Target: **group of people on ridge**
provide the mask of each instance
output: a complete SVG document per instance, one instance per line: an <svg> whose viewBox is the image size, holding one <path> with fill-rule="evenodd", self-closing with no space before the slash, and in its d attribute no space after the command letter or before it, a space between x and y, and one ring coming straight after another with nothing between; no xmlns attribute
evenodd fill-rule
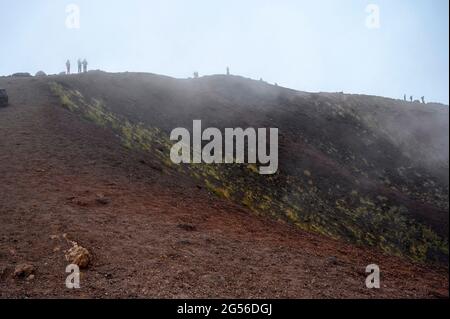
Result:
<svg viewBox="0 0 450 319"><path fill-rule="evenodd" d="M412 94L409 99L410 99L410 102L421 102L418 100L414 101L413 98ZM421 98L421 101L424 105L425 103L425 98L423 95ZM404 101L407 101L407 97L405 93L404 96Z"/></svg>
<svg viewBox="0 0 450 319"><path fill-rule="evenodd" d="M87 68L88 64L87 60L85 58L82 62L81 59L78 59L77 63L78 67L78 73L82 73L82 72L86 73L87 72ZM71 73L70 70L71 65L70 60L67 60L66 63L67 74L69 74Z"/></svg>

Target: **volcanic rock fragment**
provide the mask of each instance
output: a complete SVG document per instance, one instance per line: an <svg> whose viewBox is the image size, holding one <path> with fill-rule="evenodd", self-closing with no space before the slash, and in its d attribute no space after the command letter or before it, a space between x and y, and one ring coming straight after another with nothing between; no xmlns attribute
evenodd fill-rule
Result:
<svg viewBox="0 0 450 319"><path fill-rule="evenodd" d="M78 245L77 243L73 243L73 247L68 250L65 256L67 261L78 266L83 269L88 267L91 261L91 256L89 252L86 248L83 247Z"/></svg>

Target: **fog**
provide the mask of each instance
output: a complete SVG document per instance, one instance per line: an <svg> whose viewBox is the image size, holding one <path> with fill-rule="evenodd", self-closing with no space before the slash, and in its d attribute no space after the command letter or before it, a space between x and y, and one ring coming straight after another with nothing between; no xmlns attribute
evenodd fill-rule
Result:
<svg viewBox="0 0 450 319"><path fill-rule="evenodd" d="M192 76L195 71L201 75L225 73L226 67L230 67L231 73L266 81L299 90L316 92L321 91L361 93L399 98L406 94L448 104L449 98L448 0L419 0L377 1L353 0L343 1L327 0L309 1L295 0L275 1L198 1L150 1L136 0L115 2L103 0L50 1L0 0L0 6L5 13L1 17L2 43L0 53L0 76L18 72L34 72L58 73L64 70L64 64L67 59L72 60L73 69L78 58L87 58L90 69L100 69L110 72L130 71L149 72L184 78ZM372 2L377 5L376 10L369 6Z"/></svg>

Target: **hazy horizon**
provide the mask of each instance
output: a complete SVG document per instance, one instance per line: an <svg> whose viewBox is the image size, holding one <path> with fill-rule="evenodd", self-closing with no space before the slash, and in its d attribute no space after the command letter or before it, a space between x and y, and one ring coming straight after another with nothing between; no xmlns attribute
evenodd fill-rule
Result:
<svg viewBox="0 0 450 319"><path fill-rule="evenodd" d="M426 100L449 104L449 83L448 0L419 0L377 1L353 0L345 1L321 0L310 3L306 1L229 1L225 2L191 1L153 1L135 0L124 2L74 0L57 2L48 0L30 2L22 0L14 1L0 0L0 6L9 12L0 21L0 28L4 30L0 55L0 75L8 75L17 72L29 72L33 74L40 70L52 75L64 71L66 59L71 59L73 72L78 58L86 58L89 62L89 68L112 72L134 71L161 74L179 78L187 78L197 71L201 75L224 74L228 65L232 74L265 81L298 90L314 92L321 91L376 95L395 98L413 95L415 100L424 95ZM65 12L68 4L76 4L80 10L79 28L69 28L65 21L73 12ZM365 10L370 3L379 7L379 27L369 28L365 20L373 14Z"/></svg>

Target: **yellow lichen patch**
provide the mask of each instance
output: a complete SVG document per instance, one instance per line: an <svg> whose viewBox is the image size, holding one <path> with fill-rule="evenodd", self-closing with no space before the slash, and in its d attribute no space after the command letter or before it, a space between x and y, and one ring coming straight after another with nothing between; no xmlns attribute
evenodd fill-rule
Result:
<svg viewBox="0 0 450 319"><path fill-rule="evenodd" d="M299 219L297 214L291 209L286 209L286 215L289 219L290 220L293 222L299 222Z"/></svg>
<svg viewBox="0 0 450 319"><path fill-rule="evenodd" d="M256 165L254 164L248 164L247 167L249 170L256 174L259 174L259 171Z"/></svg>
<svg viewBox="0 0 450 319"><path fill-rule="evenodd" d="M229 189L218 187L213 184L207 180L205 180L206 185L208 189L218 196L223 198L230 199L231 195Z"/></svg>

